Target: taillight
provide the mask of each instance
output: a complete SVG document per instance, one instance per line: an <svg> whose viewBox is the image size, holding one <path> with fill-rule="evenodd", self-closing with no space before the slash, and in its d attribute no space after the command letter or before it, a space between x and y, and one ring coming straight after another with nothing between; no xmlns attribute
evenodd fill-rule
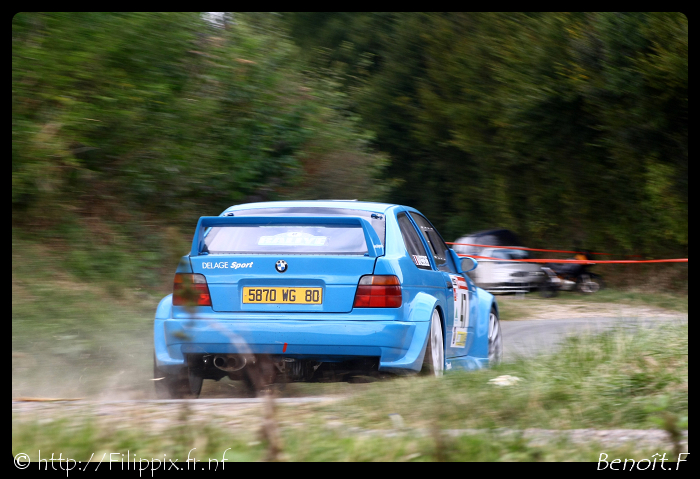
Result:
<svg viewBox="0 0 700 479"><path fill-rule="evenodd" d="M402 303L402 293L399 279L393 275L368 275L360 278L353 307L364 307L393 308L400 307Z"/></svg>
<svg viewBox="0 0 700 479"><path fill-rule="evenodd" d="M204 275L200 274L190 274L176 273L173 288L173 305L178 306L211 306L211 299L206 279Z"/></svg>

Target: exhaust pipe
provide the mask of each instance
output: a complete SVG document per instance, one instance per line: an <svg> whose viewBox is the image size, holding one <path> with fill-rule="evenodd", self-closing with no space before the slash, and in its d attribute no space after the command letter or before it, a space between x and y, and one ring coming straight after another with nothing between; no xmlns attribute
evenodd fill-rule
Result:
<svg viewBox="0 0 700 479"><path fill-rule="evenodd" d="M245 356L231 355L216 355L213 360L213 363L215 367L223 371L230 372L234 372L243 369L246 365L247 362Z"/></svg>

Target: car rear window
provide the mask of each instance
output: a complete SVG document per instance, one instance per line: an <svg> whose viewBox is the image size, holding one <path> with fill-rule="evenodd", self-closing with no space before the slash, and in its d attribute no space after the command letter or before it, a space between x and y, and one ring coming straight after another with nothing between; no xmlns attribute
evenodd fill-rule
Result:
<svg viewBox="0 0 700 479"><path fill-rule="evenodd" d="M382 213L360 210L341 208L309 207L279 207L277 208L258 208L241 210L237 210L227 213L231 216L352 216L361 217L367 219L377 234L382 244L385 245L385 215Z"/></svg>
<svg viewBox="0 0 700 479"><path fill-rule="evenodd" d="M491 257L502 259L527 259L529 255L527 251L520 250L504 249L494 249Z"/></svg>
<svg viewBox="0 0 700 479"><path fill-rule="evenodd" d="M454 241L457 243L503 246L520 246L522 244L515 233L509 230L502 229L500 230L494 230L475 233L470 235L461 237ZM464 254L479 255L484 247L478 246L468 246L463 244L453 245L456 252Z"/></svg>
<svg viewBox="0 0 700 479"><path fill-rule="evenodd" d="M205 237L206 252L213 254L307 254L354 254L363 255L368 252L363 229L359 226L317 226L289 225L267 226L246 226L235 226L213 227Z"/></svg>

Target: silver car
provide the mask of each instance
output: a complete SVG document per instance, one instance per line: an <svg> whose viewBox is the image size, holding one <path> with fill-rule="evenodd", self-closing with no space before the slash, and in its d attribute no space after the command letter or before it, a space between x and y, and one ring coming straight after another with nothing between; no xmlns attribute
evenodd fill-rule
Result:
<svg viewBox="0 0 700 479"><path fill-rule="evenodd" d="M520 242L510 230L490 230L465 236L454 241L458 243L480 244L485 246L469 246L454 244L453 249L459 254L468 254L496 258L498 259L478 259L479 266L468 274L479 287L493 293L523 293L538 289L545 284L547 277L539 264L531 263L504 261L512 259L526 259L530 256L526 250L495 248L488 245L499 246L519 246Z"/></svg>

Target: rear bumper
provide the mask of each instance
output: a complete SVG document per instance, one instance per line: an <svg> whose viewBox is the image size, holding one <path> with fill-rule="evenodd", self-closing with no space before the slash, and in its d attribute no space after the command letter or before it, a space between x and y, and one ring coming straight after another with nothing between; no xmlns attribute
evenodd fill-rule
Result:
<svg viewBox="0 0 700 479"><path fill-rule="evenodd" d="M393 320L353 321L325 321L290 319L278 319L272 320L239 318L234 320L228 319L156 319L154 323L154 340L156 361L159 368L173 373L186 366L186 354L266 354L281 355L292 358L307 358L322 361L336 361L364 357L378 357L380 361L379 371L402 373L416 372L421 369L431 321L407 322Z"/></svg>

